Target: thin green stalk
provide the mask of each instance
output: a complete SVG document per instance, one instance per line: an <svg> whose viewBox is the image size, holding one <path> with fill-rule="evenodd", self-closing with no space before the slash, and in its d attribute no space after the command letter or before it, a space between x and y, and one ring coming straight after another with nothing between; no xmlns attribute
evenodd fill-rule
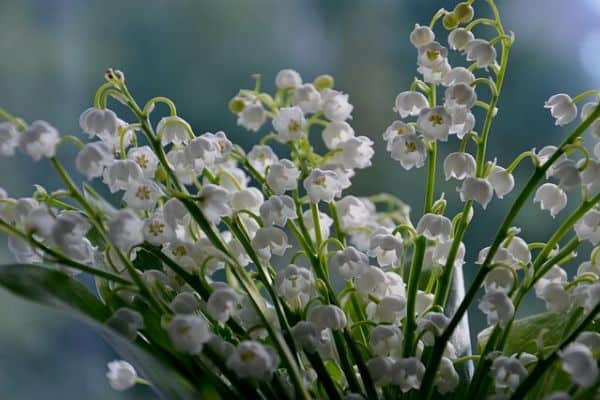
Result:
<svg viewBox="0 0 600 400"><path fill-rule="evenodd" d="M419 281L420 276L423 263L424 256L426 249L426 238L423 236L418 236L415 242L415 249L413 255L412 265L410 271L407 293L406 320L404 326L404 343L403 356L408 357L411 355L416 328L415 307Z"/></svg>

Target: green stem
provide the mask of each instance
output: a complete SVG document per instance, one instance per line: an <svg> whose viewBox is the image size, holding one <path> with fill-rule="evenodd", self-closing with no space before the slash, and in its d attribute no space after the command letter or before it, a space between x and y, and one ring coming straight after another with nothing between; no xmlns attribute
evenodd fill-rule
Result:
<svg viewBox="0 0 600 400"><path fill-rule="evenodd" d="M407 292L406 320L404 326L404 343L403 356L408 357L411 355L416 327L415 307L420 275L423 263L424 256L426 249L426 238L423 236L419 236L415 242L415 249L413 255L412 265L410 271L410 275Z"/></svg>

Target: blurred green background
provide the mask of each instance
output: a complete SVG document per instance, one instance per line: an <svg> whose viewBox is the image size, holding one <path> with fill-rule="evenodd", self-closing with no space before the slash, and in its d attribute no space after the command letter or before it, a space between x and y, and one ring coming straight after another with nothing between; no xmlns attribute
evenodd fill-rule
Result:
<svg viewBox="0 0 600 400"><path fill-rule="evenodd" d="M408 87L415 73L415 51L406 39L415 22L425 24L439 7L453 8L454 2L435 0L330 0L326 1L230 0L115 0L93 1L67 0L0 0L0 105L28 120L46 119L65 133L80 134L77 117L89 105L107 66L124 70L130 88L141 101L157 95L168 96L176 102L180 114L199 132L225 130L231 138L248 148L258 138L236 127L235 118L227 111L227 102L239 88L252 86L251 74L260 73L266 86L272 88L274 76L280 68L296 68L307 81L324 72L335 76L337 88L349 93L355 107L353 124L357 133L370 136L378 145L373 168L358 173L352 193L369 194L384 191L394 192L420 212L425 170L406 172L390 160L382 144L381 133L396 117L391 109L396 94ZM493 128L489 154L506 166L519 151L558 142L564 130L554 128L549 114L542 107L544 100L556 92L576 93L598 85L600 54L600 0L532 0L525 2L498 0L507 29L514 31L516 36L499 116ZM116 357L93 331L60 313L25 302L0 289L0 399L123 399L154 398L144 387L122 393L112 392L104 379L105 363ZM0 184L14 197L27 196L35 182L54 190L59 183L44 161L33 165L21 155L11 159L0 159ZM467 232L467 277L472 277L478 250L487 244L515 193L503 201L494 200L484 215L476 208L477 222ZM532 205L524 210L519 224L527 228L523 237L533 241L544 240L556 222ZM451 214L459 209L454 184L444 185ZM470 313L476 331L484 325L478 311ZM526 167L517 171L517 185L526 178ZM3 263L9 261L3 239L0 256ZM72 164L73 152L61 151L62 158ZM454 151L457 142L451 141L442 151ZM485 2L477 0L476 8L485 9ZM440 32L439 40L445 43L447 34ZM529 308L539 308L539 302L531 301Z"/></svg>

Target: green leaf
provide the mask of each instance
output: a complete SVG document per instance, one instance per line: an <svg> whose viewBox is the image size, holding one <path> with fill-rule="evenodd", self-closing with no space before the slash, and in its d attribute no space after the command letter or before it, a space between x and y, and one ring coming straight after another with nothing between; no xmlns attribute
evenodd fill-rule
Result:
<svg viewBox="0 0 600 400"><path fill-rule="evenodd" d="M0 267L0 285L19 296L32 301L66 311L90 324L99 331L101 335L119 354L136 368L140 375L152 383L152 388L162 398L188 400L202 398L220 398L195 370L163 350L145 342L144 347L129 341L102 323L111 315L110 310L93 294L83 284L62 272L35 265L21 264L13 264ZM203 393L210 397L201 397Z"/></svg>

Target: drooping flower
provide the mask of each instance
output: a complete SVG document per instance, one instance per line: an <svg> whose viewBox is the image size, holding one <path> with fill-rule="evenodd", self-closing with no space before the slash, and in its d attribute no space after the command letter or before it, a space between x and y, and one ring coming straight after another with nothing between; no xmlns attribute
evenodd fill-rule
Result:
<svg viewBox="0 0 600 400"><path fill-rule="evenodd" d="M427 157L427 153L423 142L416 134L407 134L394 137L389 144L389 151L390 149L392 159L399 161L401 165L404 169L409 170L414 167L419 168L423 166Z"/></svg>
<svg viewBox="0 0 600 400"><path fill-rule="evenodd" d="M290 160L282 159L272 165L269 169L266 178L266 180L269 185L276 194L282 194L287 191L297 189L297 182L300 175L300 171L296 167Z"/></svg>
<svg viewBox="0 0 600 400"><path fill-rule="evenodd" d="M324 142L328 149L334 149L339 148L341 144L355 136L355 133L353 129L347 122L343 121L332 121L323 129L322 133L322 137Z"/></svg>
<svg viewBox="0 0 600 400"><path fill-rule="evenodd" d="M577 108L573 101L569 95L563 93L559 93L552 96L544 103L544 108L550 109L552 117L556 119L556 126L563 126L573 121L577 116Z"/></svg>
<svg viewBox="0 0 600 400"><path fill-rule="evenodd" d="M318 203L319 201L332 202L334 198L341 195L342 187L338 174L334 171L316 168L311 171L308 177L304 180L303 185L312 203Z"/></svg>
<svg viewBox="0 0 600 400"><path fill-rule="evenodd" d="M322 107L325 117L331 121L344 121L351 118L351 114L354 106L348 100L349 96L347 94L331 89L327 89L322 92L323 103Z"/></svg>
<svg viewBox="0 0 600 400"><path fill-rule="evenodd" d="M109 384L114 390L123 391L135 386L138 376L134 367L128 362L121 360L115 360L107 364L108 370L106 374Z"/></svg>
<svg viewBox="0 0 600 400"><path fill-rule="evenodd" d="M9 122L0 122L0 155L7 156L13 156L18 145L19 141L18 137L19 133L15 126Z"/></svg>
<svg viewBox="0 0 600 400"><path fill-rule="evenodd" d="M495 63L496 59L496 49L488 41L481 39L471 39L466 45L465 49L467 61L474 61L478 68L486 68L491 65Z"/></svg>
<svg viewBox="0 0 600 400"><path fill-rule="evenodd" d="M583 344L575 343L571 343L563 350L559 352L562 368L570 377L573 382L582 387L590 387L596 382L599 374L598 369L597 362L589 348Z"/></svg>
<svg viewBox="0 0 600 400"><path fill-rule="evenodd" d="M401 118L405 118L409 116L415 116L419 115L421 111L429 106L428 100L422 93L414 91L406 91L401 93L396 97L394 111L400 114Z"/></svg>
<svg viewBox="0 0 600 400"><path fill-rule="evenodd" d="M499 325L503 328L513 316L515 311L514 306L511 300L504 291L495 291L489 290L484 296L480 302L478 308L486 314L487 318L488 324L493 325Z"/></svg>
<svg viewBox="0 0 600 400"><path fill-rule="evenodd" d="M297 140L305 136L306 122L303 111L300 107L294 106L292 107L287 107L281 108L277 114L273 119L273 126L278 135L279 140L286 142Z"/></svg>
<svg viewBox="0 0 600 400"><path fill-rule="evenodd" d="M563 209L564 209L567 203L567 194L558 186L551 183L545 183L538 188L534 197L534 203L540 203L541 210L548 210L553 218Z"/></svg>
<svg viewBox="0 0 600 400"><path fill-rule="evenodd" d="M173 346L176 351L193 355L198 354L202 351L203 345L209 341L211 337L211 333L207 321L200 317L193 315L180 315L174 316L167 326L166 330Z"/></svg>
<svg viewBox="0 0 600 400"><path fill-rule="evenodd" d="M260 381L270 379L279 364L279 358L276 351L272 347L264 345L255 341L244 341L239 343L226 362L227 368L231 369L239 378L246 378Z"/></svg>
<svg viewBox="0 0 600 400"><path fill-rule="evenodd" d="M411 43L417 48L424 46L429 44L435 40L435 35L433 31L427 26L423 26L416 24L409 37Z"/></svg>
<svg viewBox="0 0 600 400"><path fill-rule="evenodd" d="M212 222L216 222L223 216L230 215L232 211L229 202L231 195L227 190L219 186L211 184L205 184L202 188L199 194L200 202L200 207L208 220Z"/></svg>
<svg viewBox="0 0 600 400"><path fill-rule="evenodd" d="M281 69L277 74L275 80L276 85L278 89L286 89L295 88L299 87L302 83L302 79L299 73L292 69Z"/></svg>
<svg viewBox="0 0 600 400"><path fill-rule="evenodd" d="M79 123L82 130L89 135L90 138L97 137L103 139L117 135L117 131L119 124L117 115L111 109L101 109L92 107L84 111L79 118Z"/></svg>
<svg viewBox="0 0 600 400"><path fill-rule="evenodd" d="M314 113L320 110L322 106L322 100L320 92L313 86L315 85L308 83L310 84L304 84L296 88L292 97L292 103L297 106L301 108L305 113Z"/></svg>
<svg viewBox="0 0 600 400"><path fill-rule="evenodd" d="M473 176L475 173L476 163L474 158L471 154L463 152L456 152L448 155L444 161L443 166L446 179L447 181L451 178L462 180L469 176Z"/></svg>
<svg viewBox="0 0 600 400"><path fill-rule="evenodd" d="M485 179L469 176L464 179L463 184L459 190L460 197L463 202L471 200L480 204L485 209L493 196L493 188L489 181Z"/></svg>
<svg viewBox="0 0 600 400"><path fill-rule="evenodd" d="M60 140L59 135L57 130L45 121L35 121L24 131L19 136L19 147L22 152L29 156L35 161L39 161L42 157L51 158L56 154L56 147Z"/></svg>
<svg viewBox="0 0 600 400"><path fill-rule="evenodd" d="M158 123L156 129L157 137L159 137L162 145L173 144L177 146L188 143L190 140L190 133L192 129L188 122L178 116L168 116L161 119Z"/></svg>
<svg viewBox="0 0 600 400"><path fill-rule="evenodd" d="M425 108L421 111L417 120L416 128L417 132L421 133L424 137L430 140L435 140L446 141L450 132L450 128L452 124L452 117L444 107L440 106L432 108Z"/></svg>

